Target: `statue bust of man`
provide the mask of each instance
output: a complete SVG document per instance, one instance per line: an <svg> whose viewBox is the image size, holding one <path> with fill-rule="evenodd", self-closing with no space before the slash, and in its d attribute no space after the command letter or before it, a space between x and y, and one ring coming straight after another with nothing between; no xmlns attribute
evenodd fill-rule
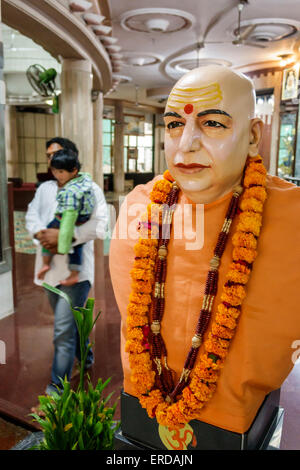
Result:
<svg viewBox="0 0 300 470"><path fill-rule="evenodd" d="M137 186L127 197L121 209L110 248L110 269L113 286L122 319L121 348L125 392L138 398L150 417L156 417L159 423L172 427L197 419L233 432L244 433L250 426L266 395L271 391L279 388L293 367L293 344L300 339L299 306L297 296L300 285L300 253L299 244L300 222L300 188L265 172L258 150L263 128L261 120L255 118L255 93L252 83L247 77L221 66L208 66L193 70L185 75L176 83L169 96L164 114L165 128L165 156L169 172L146 184ZM152 208L171 205L171 213L164 221L171 223L169 238L161 234L162 226L156 232ZM138 231L138 213L151 213L150 220L142 216ZM146 242L145 232L154 236ZM197 242L191 243L191 232Z"/></svg>

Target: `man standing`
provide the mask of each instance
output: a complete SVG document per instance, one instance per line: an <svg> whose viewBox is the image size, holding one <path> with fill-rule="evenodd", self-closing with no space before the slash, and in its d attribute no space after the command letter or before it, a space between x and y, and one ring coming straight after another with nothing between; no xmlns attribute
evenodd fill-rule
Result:
<svg viewBox="0 0 300 470"><path fill-rule="evenodd" d="M42 286L42 282L37 278L37 274L41 268L42 264L41 246L45 247L54 253L50 270L45 276L45 282L60 289L70 297L72 305L80 307L85 305L90 288L94 281L94 248L93 241L97 238L104 238L105 234L108 216L106 202L101 188L93 182L93 189L96 203L90 220L83 225L75 227L74 236L74 246L78 244L84 244L82 268L79 275L79 282L71 286L63 286L59 283L68 275L68 255L56 255L58 236L58 229L46 229L47 225L53 218L57 204L56 199L59 183L55 180L50 180L43 183L38 187L33 201L29 204L26 216L26 228L33 238L37 246L37 251L35 265L34 283ZM52 366L51 381L46 388L46 393L50 394L61 386L60 377L70 379L75 356L80 360L78 332L72 312L65 300L55 294L46 291L54 314L54 356ZM57 137L46 143L46 152L49 162L55 152L64 148L70 148L78 153L75 144L67 139ZM93 362L93 356L91 351L86 363L90 366Z"/></svg>

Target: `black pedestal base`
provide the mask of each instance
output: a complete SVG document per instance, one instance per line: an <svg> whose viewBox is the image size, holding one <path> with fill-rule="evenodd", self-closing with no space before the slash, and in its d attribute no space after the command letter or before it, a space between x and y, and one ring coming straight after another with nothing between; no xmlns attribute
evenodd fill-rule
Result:
<svg viewBox="0 0 300 470"><path fill-rule="evenodd" d="M278 438L278 431L283 419L283 409L279 407L280 389L272 392L266 397L257 414L255 419L248 431L242 434L231 432L215 426L196 420L191 421L185 431L181 433L181 437L173 432L165 434L155 419L150 419L145 411L140 405L138 400L134 397L123 392L121 394L121 428L115 436L115 450L251 450L258 449L279 448L280 434ZM276 443L270 446L270 442L277 429L277 438ZM183 436L190 436L184 441Z"/></svg>

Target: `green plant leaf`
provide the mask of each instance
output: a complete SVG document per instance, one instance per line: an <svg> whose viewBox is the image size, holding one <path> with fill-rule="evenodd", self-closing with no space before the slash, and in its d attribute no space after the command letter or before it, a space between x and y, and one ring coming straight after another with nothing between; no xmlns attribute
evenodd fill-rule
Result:
<svg viewBox="0 0 300 470"><path fill-rule="evenodd" d="M48 284L44 282L42 285L43 287L56 294L65 299L72 309L72 307L71 301L68 295L64 292L59 289Z"/></svg>
<svg viewBox="0 0 300 470"><path fill-rule="evenodd" d="M99 421L100 422L97 422L94 428L94 435L96 436L100 434L102 432L103 428L103 424Z"/></svg>

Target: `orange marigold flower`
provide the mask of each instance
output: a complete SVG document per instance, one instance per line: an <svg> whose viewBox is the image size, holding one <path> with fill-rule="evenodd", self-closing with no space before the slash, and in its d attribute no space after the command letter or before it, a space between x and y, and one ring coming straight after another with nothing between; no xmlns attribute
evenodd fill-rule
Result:
<svg viewBox="0 0 300 470"><path fill-rule="evenodd" d="M167 412L167 420L166 418L167 423L167 427L171 428L172 429L178 429L181 425L186 423L189 419L187 419L185 415L181 412L179 402L178 402L168 407Z"/></svg>
<svg viewBox="0 0 300 470"><path fill-rule="evenodd" d="M205 350L209 352L217 355L221 357L221 358L225 358L227 354L228 350L220 346L220 344L215 340L211 338L211 339L206 340L204 344L205 344Z"/></svg>
<svg viewBox="0 0 300 470"><path fill-rule="evenodd" d="M137 315L127 315L126 321L127 325L128 328L141 327L148 324L148 318L147 316Z"/></svg>
<svg viewBox="0 0 300 470"><path fill-rule="evenodd" d="M130 272L131 278L135 280L148 280L153 281L154 277L154 275L153 270L147 269L141 269L134 267Z"/></svg>
<svg viewBox="0 0 300 470"><path fill-rule="evenodd" d="M198 370L202 370L202 368L210 368L213 370L218 370L223 367L223 364L221 360L218 360L215 362L209 357L207 352L205 352L200 355L199 362L196 366L194 370L195 375L197 376Z"/></svg>
<svg viewBox="0 0 300 470"><path fill-rule="evenodd" d="M130 329L127 330L127 339L130 340L137 340L142 341L144 337L143 334L142 329L137 327Z"/></svg>
<svg viewBox="0 0 300 470"><path fill-rule="evenodd" d="M164 400L160 390L156 389L152 391L151 391L149 395L148 396L144 396L140 398L140 402L142 407L145 408L149 416L149 417L153 418L155 416L155 412L158 405L164 403Z"/></svg>
<svg viewBox="0 0 300 470"><path fill-rule="evenodd" d="M147 241L146 240L142 240L140 239L139 241L134 247L135 256L141 258L145 258L149 257L150 259L155 260L157 254L157 250L156 247L152 246L148 246L141 243L139 242L143 241Z"/></svg>
<svg viewBox="0 0 300 470"><path fill-rule="evenodd" d="M132 340L127 340L125 346L125 352L137 354L135 353L141 353L144 351L144 347L142 345L140 341Z"/></svg>
<svg viewBox="0 0 300 470"><path fill-rule="evenodd" d="M166 202L168 194L166 193L161 191L153 190L150 195L151 200L157 203L161 204Z"/></svg>
<svg viewBox="0 0 300 470"><path fill-rule="evenodd" d="M172 183L169 181L165 179L161 179L157 181L156 181L153 187L153 190L160 191L162 191L168 194L171 191L172 187Z"/></svg>
<svg viewBox="0 0 300 470"><path fill-rule="evenodd" d="M147 294L141 294L133 292L132 291L129 297L129 301L137 304L148 305L151 303L151 296Z"/></svg>
<svg viewBox="0 0 300 470"><path fill-rule="evenodd" d="M244 180L244 187L249 188L250 185L258 185L265 186L266 182L266 175L263 174L257 171L253 171L249 172L246 172Z"/></svg>
<svg viewBox="0 0 300 470"><path fill-rule="evenodd" d="M245 274L238 271L239 270L232 269L228 271L228 272L226 275L226 279L227 279L232 282L243 284L245 284L247 283L249 278L249 274Z"/></svg>
<svg viewBox="0 0 300 470"><path fill-rule="evenodd" d="M150 240L139 240L139 244L144 246L153 247L157 247L158 243L158 241L157 240L153 240L149 239Z"/></svg>
<svg viewBox="0 0 300 470"><path fill-rule="evenodd" d="M159 424L165 426L167 422L167 411L169 407L169 406L167 403L163 402L164 403L159 403L156 410L156 418Z"/></svg>
<svg viewBox="0 0 300 470"><path fill-rule="evenodd" d="M260 213L264 212L263 211L263 203L257 199L253 197L249 198L250 197L243 197L241 201L239 207L240 205L241 210L246 211L252 211Z"/></svg>
<svg viewBox="0 0 300 470"><path fill-rule="evenodd" d="M134 268L139 269L147 269L154 270L155 263L152 259L148 258L139 258L134 261Z"/></svg>
<svg viewBox="0 0 300 470"><path fill-rule="evenodd" d="M133 316L135 315L139 316L143 316L147 314L148 310L148 307L145 305L141 305L131 302L130 302L127 307L127 312L129 316Z"/></svg>
<svg viewBox="0 0 300 470"><path fill-rule="evenodd" d="M246 189L245 190L243 194L243 198L252 198L252 197L262 202L263 204L266 199L267 195L265 188L260 186L254 186Z"/></svg>
<svg viewBox="0 0 300 470"><path fill-rule="evenodd" d="M246 212L242 212L239 216L239 219L237 227L237 230L241 230L243 232L251 232L256 236L258 236L260 232L260 228L262 223L262 218L261 214L256 213L248 211L244 211Z"/></svg>
<svg viewBox="0 0 300 470"><path fill-rule="evenodd" d="M132 374L144 375L144 374L148 372L149 368L149 366L148 364L140 363L135 365L132 368ZM135 356L139 356L139 354L137 355L133 355Z"/></svg>
<svg viewBox="0 0 300 470"><path fill-rule="evenodd" d="M258 171L260 173L264 175L268 174L267 173L266 169L262 163L263 162L255 162L253 161L249 163L247 167L247 172L250 171L250 172L254 171Z"/></svg>
<svg viewBox="0 0 300 470"><path fill-rule="evenodd" d="M220 314L225 314L232 318L237 319L238 318L240 314L240 310L234 307L227 307L222 303L218 305L218 312L222 313Z"/></svg>
<svg viewBox="0 0 300 470"><path fill-rule="evenodd" d="M149 281L145 280L146 281L140 280L136 280L138 281L133 281L131 285L133 290L139 293L150 294L151 294L153 286L153 283Z"/></svg>
<svg viewBox="0 0 300 470"><path fill-rule="evenodd" d="M257 254L256 250L251 249L242 247L237 247L233 249L233 260L239 261L240 260L245 261L250 264L254 262L255 259Z"/></svg>
<svg viewBox="0 0 300 470"><path fill-rule="evenodd" d="M249 275L251 271L252 270L245 265L237 262L232 262L230 265L230 270L234 270L239 272L243 274Z"/></svg>
<svg viewBox="0 0 300 470"><path fill-rule="evenodd" d="M132 369L136 368L138 369L142 366L145 368L151 367L152 363L151 357L149 351L144 351L144 352L137 354L130 354L129 357L129 362Z"/></svg>
<svg viewBox="0 0 300 470"><path fill-rule="evenodd" d="M172 188L172 183L164 179L157 181L154 185L152 190L150 194L150 198L153 202L161 204L161 203L165 203L167 199L167 197Z"/></svg>
<svg viewBox="0 0 300 470"><path fill-rule="evenodd" d="M190 387L195 396L200 402L204 402L209 400L213 395L217 387L215 383L204 383L196 377L191 381Z"/></svg>
<svg viewBox="0 0 300 470"><path fill-rule="evenodd" d="M228 314L217 312L215 321L219 324L226 327L231 329L235 329L237 324L236 320Z"/></svg>
<svg viewBox="0 0 300 470"><path fill-rule="evenodd" d="M139 395L143 395L153 388L155 380L155 375L154 371L153 371L148 374L141 374L131 375L131 380L133 383L135 394Z"/></svg>
<svg viewBox="0 0 300 470"><path fill-rule="evenodd" d="M234 285L232 286L224 286L223 288L223 292L221 295L221 300L230 304L233 306L237 306L241 304L242 300L246 297L246 292L243 286L239 285Z"/></svg>
<svg viewBox="0 0 300 470"><path fill-rule="evenodd" d="M197 414L202 405L192 392L189 386L185 387L182 393L182 398L178 403L178 408L181 413L186 417L186 421L190 421L193 417L196 410Z"/></svg>
<svg viewBox="0 0 300 470"><path fill-rule="evenodd" d="M170 170L166 170L163 174L163 177L172 183L173 181L174 183L174 179L169 171Z"/></svg>
<svg viewBox="0 0 300 470"><path fill-rule="evenodd" d="M234 234L232 238L232 242L234 246L240 246L253 249L256 249L257 245L257 241L253 234L252 233L240 232L239 231Z"/></svg>
<svg viewBox="0 0 300 470"><path fill-rule="evenodd" d="M201 363L200 363L198 368L195 371L195 376L199 378L197 379L202 379L208 382L210 382L214 383L217 381L218 377L218 370L214 370L210 367L206 367L201 365Z"/></svg>
<svg viewBox="0 0 300 470"><path fill-rule="evenodd" d="M231 339L234 335L234 331L217 323L213 323L212 328L212 334L221 338L227 339Z"/></svg>

